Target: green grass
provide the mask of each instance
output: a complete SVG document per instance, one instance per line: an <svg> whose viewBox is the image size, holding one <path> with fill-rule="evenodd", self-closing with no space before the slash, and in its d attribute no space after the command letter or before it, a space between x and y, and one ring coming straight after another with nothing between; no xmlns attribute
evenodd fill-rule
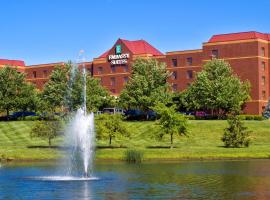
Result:
<svg viewBox="0 0 270 200"><path fill-rule="evenodd" d="M139 149L144 153L144 160L155 159L205 159L262 158L270 158L270 121L245 121L245 124L252 132L251 136L252 140L249 148L224 148L220 139L224 129L227 125L227 121L209 121L191 120L189 123L189 132L188 137L180 136L175 136L174 141L175 148L169 150L170 141L168 136L161 141L155 137L160 130L154 122L125 122L131 133L131 138L117 138L112 140L112 145L116 147L124 146L128 148ZM47 147L49 142L38 139L31 139L29 135L32 126L34 122L28 121L20 121L16 122L0 122L0 157L21 160L54 159L62 156L62 151L58 149L48 148L30 148L28 147L39 146ZM126 148L117 148L113 149L98 149L96 155L97 159L122 159ZM53 145L61 145L63 137L53 140ZM97 141L99 146L108 146L108 140Z"/></svg>

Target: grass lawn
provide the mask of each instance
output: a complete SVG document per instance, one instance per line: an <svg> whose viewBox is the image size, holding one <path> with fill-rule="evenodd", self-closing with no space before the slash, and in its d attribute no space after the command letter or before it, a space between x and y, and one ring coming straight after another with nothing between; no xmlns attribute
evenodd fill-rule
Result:
<svg viewBox="0 0 270 200"><path fill-rule="evenodd" d="M117 138L112 141L113 146L118 147L123 146L131 148L141 149L144 153L144 159L151 159L171 160L180 159L215 159L260 158L270 158L270 121L245 121L245 125L252 131L251 135L252 141L249 148L224 148L220 139L224 129L228 125L226 121L219 120L215 121L191 120L189 123L189 132L188 137L180 136L175 136L174 140L175 148L171 149L167 148L170 143L169 136L160 141L155 137L159 131L159 127L153 122L125 122L131 133L131 138ZM8 158L18 160L31 160L54 159L62 156L62 150L57 148L48 148L48 142L40 139L31 139L29 135L32 125L36 122L26 121L20 121L16 122L0 122L0 158ZM96 155L96 159L122 159L124 154L125 148L116 148L112 149L106 148L104 149L98 149ZM61 146L63 138L59 137L53 141L53 145ZM108 146L108 140L97 141L98 146Z"/></svg>

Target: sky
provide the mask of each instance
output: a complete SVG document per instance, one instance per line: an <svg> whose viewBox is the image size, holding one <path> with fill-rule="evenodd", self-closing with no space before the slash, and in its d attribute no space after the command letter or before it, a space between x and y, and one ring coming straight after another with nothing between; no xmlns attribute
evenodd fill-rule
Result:
<svg viewBox="0 0 270 200"><path fill-rule="evenodd" d="M215 34L249 31L256 31L266 33L270 33L270 0L264 0L257 1L245 0L128 0L9 0L0 0L0 59L16 59L25 61L27 65L58 62L64 62L70 60L76 60L80 50L84 49L86 60L91 61L113 46L118 38L130 40L144 39L164 53L170 51L196 49L201 48L203 42L208 41L211 36Z"/></svg>

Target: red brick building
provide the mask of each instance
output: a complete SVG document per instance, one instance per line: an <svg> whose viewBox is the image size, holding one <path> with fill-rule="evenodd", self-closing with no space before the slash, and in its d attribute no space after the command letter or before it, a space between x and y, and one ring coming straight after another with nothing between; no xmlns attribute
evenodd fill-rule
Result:
<svg viewBox="0 0 270 200"><path fill-rule="evenodd" d="M194 80L196 73L202 69L203 64L214 57L223 59L230 63L235 73L243 80L249 80L251 84L251 100L246 105L244 112L250 114L261 114L267 102L270 93L269 80L270 73L269 69L270 45L270 34L265 34L257 32L243 32L237 33L215 35L210 38L208 42L203 43L201 49L193 50L168 52L164 54L143 40L130 41L121 39L118 39L111 49L107 51L99 57L90 62L86 62L86 68L91 72L94 77L101 79L102 85L108 89L115 96L119 95L130 75L132 68L132 63L136 57L150 57L155 58L161 62L165 62L169 71L171 71L172 75L169 81L172 86L172 90L177 91L183 91ZM19 70L27 73L27 80L33 82L40 89L42 89L55 65L63 65L63 63L59 63L25 66L23 61L9 61L9 65L19 66ZM0 68L5 62L0 60Z"/></svg>

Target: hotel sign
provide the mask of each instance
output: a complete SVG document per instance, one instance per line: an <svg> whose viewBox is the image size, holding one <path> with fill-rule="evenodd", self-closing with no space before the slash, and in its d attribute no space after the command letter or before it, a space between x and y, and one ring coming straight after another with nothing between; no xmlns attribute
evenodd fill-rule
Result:
<svg viewBox="0 0 270 200"><path fill-rule="evenodd" d="M110 60L111 65L117 65L126 64L128 62L129 54L127 53L122 53L122 48L120 44L118 45L116 45L115 48L115 55L109 55L108 58L109 62Z"/></svg>
<svg viewBox="0 0 270 200"><path fill-rule="evenodd" d="M109 55L108 59L112 65L117 65L126 64L128 60L129 56L129 55L127 52L126 54L110 55Z"/></svg>

